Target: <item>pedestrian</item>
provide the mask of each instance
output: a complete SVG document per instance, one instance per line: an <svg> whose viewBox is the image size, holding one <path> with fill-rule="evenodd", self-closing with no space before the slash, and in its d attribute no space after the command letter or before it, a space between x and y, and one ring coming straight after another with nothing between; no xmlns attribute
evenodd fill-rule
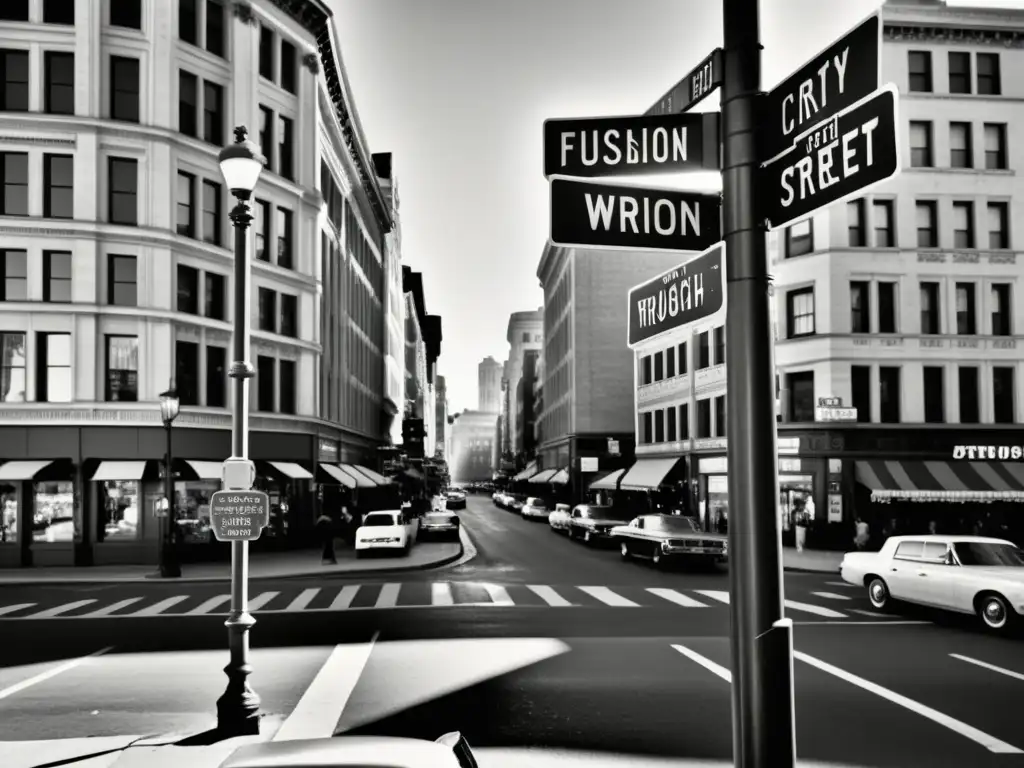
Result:
<svg viewBox="0 0 1024 768"><path fill-rule="evenodd" d="M867 546L870 536L869 525L858 515L855 522L855 531L854 544L858 550L864 550Z"/></svg>
<svg viewBox="0 0 1024 768"><path fill-rule="evenodd" d="M937 522L934 519L929 521L928 526L928 535L934 535L938 534Z"/></svg>
<svg viewBox="0 0 1024 768"><path fill-rule="evenodd" d="M334 545L334 538L335 532L333 519L323 511L316 523L316 527L321 539L322 547L322 565L331 565L337 563Z"/></svg>

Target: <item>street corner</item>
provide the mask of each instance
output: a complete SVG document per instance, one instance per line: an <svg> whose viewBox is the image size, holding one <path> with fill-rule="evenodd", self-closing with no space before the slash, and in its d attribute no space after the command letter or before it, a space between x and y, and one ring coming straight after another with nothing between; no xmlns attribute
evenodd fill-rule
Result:
<svg viewBox="0 0 1024 768"><path fill-rule="evenodd" d="M465 533L459 541L417 541L406 556L372 553L365 557L357 558L354 550L336 553L338 564L324 565L313 573L306 571L293 574L281 574L282 577L289 575L304 576L323 574L335 576L357 576L390 572L400 572L429 570L459 563L465 560Z"/></svg>

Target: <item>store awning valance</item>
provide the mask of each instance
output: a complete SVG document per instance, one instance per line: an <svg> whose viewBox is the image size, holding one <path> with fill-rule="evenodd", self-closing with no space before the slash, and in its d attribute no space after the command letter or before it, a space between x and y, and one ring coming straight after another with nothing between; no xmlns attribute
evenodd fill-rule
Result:
<svg viewBox="0 0 1024 768"><path fill-rule="evenodd" d="M353 464L352 467L361 472L378 485L387 485L392 483L391 479L380 474L373 470L361 465Z"/></svg>
<svg viewBox="0 0 1024 768"><path fill-rule="evenodd" d="M146 461L102 461L91 478L92 481L112 481L116 480L127 481L141 481L146 469Z"/></svg>
<svg viewBox="0 0 1024 768"><path fill-rule="evenodd" d="M37 473L53 463L53 460L16 460L9 461L0 466L0 480L9 481L24 481L33 479Z"/></svg>
<svg viewBox="0 0 1024 768"><path fill-rule="evenodd" d="M322 463L318 466L325 474L334 480L339 484L351 489L357 488L356 480L342 469L331 464Z"/></svg>
<svg viewBox="0 0 1024 768"><path fill-rule="evenodd" d="M619 490L643 491L658 488L680 459L679 457L640 458L636 462L623 477L619 484Z"/></svg>
<svg viewBox="0 0 1024 768"><path fill-rule="evenodd" d="M870 489L872 501L904 500L909 501L951 501L972 502L1024 500L1024 465L1009 462L923 461L899 460L870 460L855 462L856 481Z"/></svg>
<svg viewBox="0 0 1024 768"><path fill-rule="evenodd" d="M549 470L544 470L529 478L529 482L532 484L544 484L550 482L550 478L558 471L554 469L547 469Z"/></svg>
<svg viewBox="0 0 1024 768"><path fill-rule="evenodd" d="M615 491L618 487L618 483L620 479L627 470L623 468L612 471L597 479L589 485L589 490L594 491Z"/></svg>
<svg viewBox="0 0 1024 768"><path fill-rule="evenodd" d="M280 473L291 479L297 480L308 479L312 479L313 475L307 470L299 464L290 462L281 462L269 461L267 463Z"/></svg>
<svg viewBox="0 0 1024 768"><path fill-rule="evenodd" d="M199 480L222 480L222 473L223 463L219 462L195 460L186 460L186 464L194 471Z"/></svg>
<svg viewBox="0 0 1024 768"><path fill-rule="evenodd" d="M520 472L513 477L513 481L519 481L526 480L537 473L537 466L536 462L531 462Z"/></svg>
<svg viewBox="0 0 1024 768"><path fill-rule="evenodd" d="M353 465L339 464L338 468L352 479L356 487L363 488L368 488L377 487L377 484L364 474L355 469Z"/></svg>
<svg viewBox="0 0 1024 768"><path fill-rule="evenodd" d="M563 485L568 484L570 477L568 468L562 468L555 473L551 478L549 482L553 484Z"/></svg>

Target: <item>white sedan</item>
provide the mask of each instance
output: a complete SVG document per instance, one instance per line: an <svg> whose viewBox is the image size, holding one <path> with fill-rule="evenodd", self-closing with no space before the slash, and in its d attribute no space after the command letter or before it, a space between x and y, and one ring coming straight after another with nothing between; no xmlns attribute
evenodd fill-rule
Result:
<svg viewBox="0 0 1024 768"><path fill-rule="evenodd" d="M524 519L535 520L547 520L549 516L550 512L544 500L538 497L529 497L521 508L521 515Z"/></svg>
<svg viewBox="0 0 1024 768"><path fill-rule="evenodd" d="M410 547L410 538L401 509L369 512L365 515L355 534L355 549L357 557L362 557L372 551L395 551L407 555Z"/></svg>
<svg viewBox="0 0 1024 768"><path fill-rule="evenodd" d="M854 552L845 554L839 570L844 581L866 588L870 602L878 610L886 609L892 601L903 601L978 616L988 629L1005 630L1024 614L1024 554L1012 542L1000 539L972 536L917 535L890 537L878 552Z"/></svg>
<svg viewBox="0 0 1024 768"><path fill-rule="evenodd" d="M550 526L553 531L565 533L569 530L570 518L570 509L569 505L562 503L558 503L548 517L548 521Z"/></svg>

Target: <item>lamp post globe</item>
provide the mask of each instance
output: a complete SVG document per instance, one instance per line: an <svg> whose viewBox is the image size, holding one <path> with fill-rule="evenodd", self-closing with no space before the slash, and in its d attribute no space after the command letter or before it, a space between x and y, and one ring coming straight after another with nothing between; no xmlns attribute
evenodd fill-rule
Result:
<svg viewBox="0 0 1024 768"><path fill-rule="evenodd" d="M241 200L248 200L257 183L266 161L258 146L247 138L248 131L243 125L234 129L235 143L228 145L219 153L218 160L225 183L235 197Z"/></svg>
<svg viewBox="0 0 1024 768"><path fill-rule="evenodd" d="M169 389L159 395L162 420L165 426L169 426L178 417L180 408L180 399L177 393L174 389Z"/></svg>

